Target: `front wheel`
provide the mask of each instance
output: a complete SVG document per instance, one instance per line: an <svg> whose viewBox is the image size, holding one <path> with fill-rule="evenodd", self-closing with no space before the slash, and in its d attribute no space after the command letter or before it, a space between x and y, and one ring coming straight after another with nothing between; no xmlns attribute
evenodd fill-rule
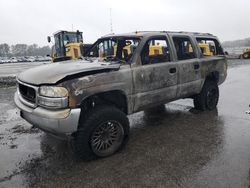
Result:
<svg viewBox="0 0 250 188"><path fill-rule="evenodd" d="M209 110L214 110L216 107L218 103L219 97L219 91L218 84L214 81L210 80L206 80L204 84L201 92L194 97L194 105L195 109L202 110L202 111Z"/></svg>
<svg viewBox="0 0 250 188"><path fill-rule="evenodd" d="M87 116L80 122L79 129L75 136L75 149L78 156L83 159L88 160L94 159L100 157L106 157L112 155L122 147L125 140L128 135L129 131L129 124L128 120L126 116L123 112L116 108L111 106L99 106L101 107L96 107L89 112Z"/></svg>

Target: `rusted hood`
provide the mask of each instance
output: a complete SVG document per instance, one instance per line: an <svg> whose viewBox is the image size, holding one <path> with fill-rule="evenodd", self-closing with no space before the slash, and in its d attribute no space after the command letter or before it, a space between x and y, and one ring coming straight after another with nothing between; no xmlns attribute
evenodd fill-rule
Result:
<svg viewBox="0 0 250 188"><path fill-rule="evenodd" d="M85 72L86 73L94 71L98 71L98 73L113 70L119 70L120 64L111 64L96 62L92 62L81 60L77 61L68 61L55 63L51 63L33 68L27 70L18 75L18 79L23 82L28 83L33 85L50 84L55 84L59 81L67 77L80 74L83 73L83 77Z"/></svg>

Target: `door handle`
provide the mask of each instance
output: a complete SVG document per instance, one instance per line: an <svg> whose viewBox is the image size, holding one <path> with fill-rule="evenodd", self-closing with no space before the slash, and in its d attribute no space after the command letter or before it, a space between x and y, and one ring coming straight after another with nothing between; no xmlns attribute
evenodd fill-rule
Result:
<svg viewBox="0 0 250 188"><path fill-rule="evenodd" d="M170 68L169 71L169 73L173 74L176 73L176 68Z"/></svg>
<svg viewBox="0 0 250 188"><path fill-rule="evenodd" d="M200 68L200 65L198 64L194 64L194 69L196 70Z"/></svg>

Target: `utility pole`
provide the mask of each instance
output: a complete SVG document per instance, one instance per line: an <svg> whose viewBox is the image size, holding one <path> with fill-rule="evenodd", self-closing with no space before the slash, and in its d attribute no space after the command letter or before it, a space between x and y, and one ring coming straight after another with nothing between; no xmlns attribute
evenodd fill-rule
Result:
<svg viewBox="0 0 250 188"><path fill-rule="evenodd" d="M112 19L112 9L110 7L110 30L112 34L113 32Z"/></svg>

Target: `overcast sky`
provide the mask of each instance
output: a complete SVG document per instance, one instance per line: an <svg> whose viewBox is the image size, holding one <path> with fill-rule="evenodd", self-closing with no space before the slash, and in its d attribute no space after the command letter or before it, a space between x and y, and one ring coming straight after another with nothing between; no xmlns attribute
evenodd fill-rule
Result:
<svg viewBox="0 0 250 188"><path fill-rule="evenodd" d="M89 43L93 42L99 37L110 33L110 8L112 8L112 15L113 31L116 33L121 33L139 30L161 30L188 31L209 32L218 36L221 41L240 39L250 37L250 26L249 22L250 14L250 0L154 0L62 0L0 0L0 43L7 43L11 44L22 43L43 45L47 45L47 36L58 30L72 30L73 23L73 29L83 31L84 42Z"/></svg>

